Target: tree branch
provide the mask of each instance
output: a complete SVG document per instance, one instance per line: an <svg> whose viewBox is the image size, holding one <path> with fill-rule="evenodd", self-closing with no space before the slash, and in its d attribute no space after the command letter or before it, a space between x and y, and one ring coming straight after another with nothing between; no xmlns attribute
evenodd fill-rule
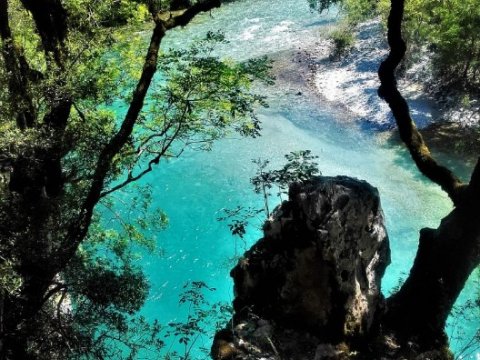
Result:
<svg viewBox="0 0 480 360"><path fill-rule="evenodd" d="M397 88L397 84L395 76L395 71L405 55L406 46L401 33L401 27L404 9L404 0L391 0L391 9L388 21L388 41L390 48L390 52L388 56L381 64L378 72L381 84L378 92L380 97L384 99L390 107L395 118L401 139L406 145L414 161L421 173L440 186L449 196L456 206L460 202L465 185L462 182L454 173L447 168L439 164L433 157L428 147L410 115L410 111L407 103Z"/></svg>
<svg viewBox="0 0 480 360"><path fill-rule="evenodd" d="M49 290L44 296L42 300L42 305L46 303L51 297L60 291L61 291L66 289L66 285L61 283L59 284L58 284Z"/></svg>
<svg viewBox="0 0 480 360"><path fill-rule="evenodd" d="M178 26L185 26L199 13L208 11L221 5L220 0L208 0L196 4L181 14L170 18L166 21L161 19L159 15L155 16L155 25L145 59L143 70L134 92L128 109L120 128L102 151L97 162L91 186L80 211L79 218L69 228L67 235L71 243L62 250L62 254L59 258L62 263L58 265L63 268L64 264L71 258L88 231L94 208L101 197L105 180L110 170L113 159L120 152L122 148L128 141L132 133L134 126L143 107L146 95L156 71L159 51L161 42L167 30L171 29Z"/></svg>
<svg viewBox="0 0 480 360"><path fill-rule="evenodd" d="M160 160L166 153L169 149L173 142L178 136L183 127L183 121L181 121L178 126L173 135L169 138L165 139L161 151L158 152L154 158L149 161L147 167L141 172L134 176L130 172L127 179L113 187L101 193L99 197L104 197L124 187L133 182L137 181L153 170L153 165L158 165ZM183 119L185 115L186 109L185 109L181 119Z"/></svg>
<svg viewBox="0 0 480 360"><path fill-rule="evenodd" d="M185 26L198 14L202 12L207 12L213 9L221 6L221 0L208 0L198 2L189 8L183 11L178 11L160 12L156 14L155 21L158 22L162 22L167 30L180 26ZM166 18L165 14L168 14L168 18Z"/></svg>

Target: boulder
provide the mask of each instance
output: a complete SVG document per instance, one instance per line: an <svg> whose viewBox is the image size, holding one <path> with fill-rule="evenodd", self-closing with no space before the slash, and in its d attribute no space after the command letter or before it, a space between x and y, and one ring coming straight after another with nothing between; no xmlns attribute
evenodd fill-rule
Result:
<svg viewBox="0 0 480 360"><path fill-rule="evenodd" d="M276 209L272 219L265 224L264 237L248 251L231 272L235 286L234 308L238 315L247 309L266 319L275 319L291 327L306 327L314 333L327 335L332 338L359 335L367 332L374 321L377 311L383 300L381 292L381 279L390 260L390 249L378 192L375 188L365 182L346 177L321 177L304 184L293 184L290 189L289 200Z"/></svg>
<svg viewBox="0 0 480 360"><path fill-rule="evenodd" d="M234 330L228 344L236 348L236 358L264 358L317 359L341 356L349 351L345 343L356 342L367 336L383 306L384 301L381 291L381 279L390 260L390 248L378 191L366 182L347 177L317 177L308 182L292 184L289 191L289 200L280 205L264 226L264 237L245 253L231 272L234 282L235 299L234 306L235 314L230 328Z"/></svg>

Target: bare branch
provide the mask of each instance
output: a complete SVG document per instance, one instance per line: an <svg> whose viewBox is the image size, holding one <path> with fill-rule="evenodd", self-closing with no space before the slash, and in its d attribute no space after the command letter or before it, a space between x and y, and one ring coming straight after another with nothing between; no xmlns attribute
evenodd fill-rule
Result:
<svg viewBox="0 0 480 360"><path fill-rule="evenodd" d="M410 115L410 111L407 103L397 88L397 84L395 76L395 71L402 60L406 50L406 46L401 33L401 27L403 16L404 4L404 0L392 0L390 14L388 20L388 41L390 48L390 52L388 56L381 64L379 70L379 76L381 85L378 91L380 97L384 99L389 105L395 118L401 139L407 146L412 157L420 171L432 181L439 185L449 196L456 206L458 205L465 186L459 178L451 171L447 168L439 164L433 157L428 147Z"/></svg>
<svg viewBox="0 0 480 360"><path fill-rule="evenodd" d="M59 328L59 332L61 336L62 340L71 354L73 354L73 351L71 345L70 347L69 337L66 332L63 325L62 320L62 316L65 311L63 307L63 303L67 295L67 291L63 290L61 297L58 301L57 304L57 320Z"/></svg>
<svg viewBox="0 0 480 360"><path fill-rule="evenodd" d="M85 115L81 109L79 108L75 102L72 102L72 104L77 113L81 119L82 121L86 123L87 121L87 119Z"/></svg>
<svg viewBox="0 0 480 360"><path fill-rule="evenodd" d="M61 283L58 283L58 284L50 289L44 296L42 300L42 304L44 304L54 295L61 291L66 289L66 285Z"/></svg>

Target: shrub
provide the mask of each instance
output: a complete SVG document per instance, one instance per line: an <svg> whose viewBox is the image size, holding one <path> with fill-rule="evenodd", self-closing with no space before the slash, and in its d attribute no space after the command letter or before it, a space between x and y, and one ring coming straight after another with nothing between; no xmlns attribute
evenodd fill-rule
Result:
<svg viewBox="0 0 480 360"><path fill-rule="evenodd" d="M377 15L377 1L373 0L343 0L342 8L346 15L346 19L350 25L354 26L361 22L369 19Z"/></svg>
<svg viewBox="0 0 480 360"><path fill-rule="evenodd" d="M340 26L335 29L330 33L329 37L332 41L334 46L331 57L335 60L337 60L346 55L352 48L355 42L355 38L351 28L347 26Z"/></svg>

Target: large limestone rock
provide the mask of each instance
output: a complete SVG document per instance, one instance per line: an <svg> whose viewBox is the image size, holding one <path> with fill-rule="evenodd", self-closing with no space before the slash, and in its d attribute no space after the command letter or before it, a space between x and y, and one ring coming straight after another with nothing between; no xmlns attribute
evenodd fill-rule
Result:
<svg viewBox="0 0 480 360"><path fill-rule="evenodd" d="M235 283L235 312L240 313L246 309L268 319L280 317L284 325L307 327L314 332L332 337L340 337L365 333L373 323L377 309L382 300L380 289L381 279L390 260L389 244L377 190L367 183L345 177L328 178L324 176L304 185L294 184L290 190L290 200L277 209L272 220L265 225L265 237L249 250L231 273Z"/></svg>
<svg viewBox="0 0 480 360"><path fill-rule="evenodd" d="M289 193L289 200L276 209L272 219L265 224L264 237L245 253L231 273L235 283L234 317L231 330L218 333L212 350L213 358L268 358L268 352L272 358L306 359L339 358L348 352L347 343L357 341L369 333L383 304L381 290L381 279L390 260L389 244L377 190L366 182L346 177L321 177L304 184L292 184ZM230 352L228 357L219 356L222 350ZM224 344L222 349L215 344Z"/></svg>

